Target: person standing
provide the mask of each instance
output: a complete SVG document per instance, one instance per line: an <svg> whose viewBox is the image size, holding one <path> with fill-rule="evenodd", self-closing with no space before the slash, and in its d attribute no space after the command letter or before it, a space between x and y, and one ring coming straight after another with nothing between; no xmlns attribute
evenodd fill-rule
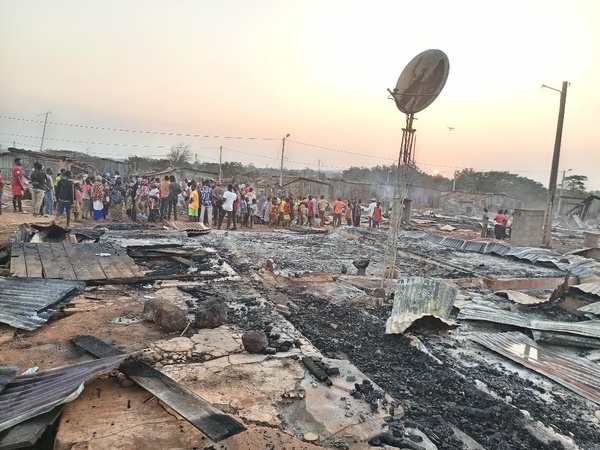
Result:
<svg viewBox="0 0 600 450"><path fill-rule="evenodd" d="M44 198L43 215L48 216L53 213L54 205L54 182L52 176L54 171L50 168L46 168L46 179L44 189Z"/></svg>
<svg viewBox="0 0 600 450"><path fill-rule="evenodd" d="M198 222L198 212L200 204L199 197L199 193L195 184L193 182L190 188L190 193L188 207L188 218L189 222Z"/></svg>
<svg viewBox="0 0 600 450"><path fill-rule="evenodd" d="M352 226L353 220L353 215L354 213L353 209L353 205L354 204L349 201L346 207L345 213L346 223L347 226Z"/></svg>
<svg viewBox="0 0 600 450"><path fill-rule="evenodd" d="M208 180L204 180L199 190L199 196L201 205L199 221L205 225L210 228L210 226L212 219L212 213L213 191L210 186Z"/></svg>
<svg viewBox="0 0 600 450"><path fill-rule="evenodd" d="M220 218L225 214L222 208L224 191L220 181L216 181L215 186L213 190L213 215L212 220L215 227L218 225Z"/></svg>
<svg viewBox="0 0 600 450"><path fill-rule="evenodd" d="M367 211L369 219L369 227L374 227L372 223L372 220L373 212L377 204L376 198L372 198Z"/></svg>
<svg viewBox="0 0 600 450"><path fill-rule="evenodd" d="M504 210L500 209L496 215L494 219L494 237L499 240L502 239L502 224L504 220Z"/></svg>
<svg viewBox="0 0 600 450"><path fill-rule="evenodd" d="M335 227L339 227L341 226L341 222L342 212L344 205L345 205L343 201L341 201L341 197L337 197L339 198L334 202L333 209L333 226Z"/></svg>
<svg viewBox="0 0 600 450"><path fill-rule="evenodd" d="M169 188L170 184L168 175L165 175L164 179L160 184L160 213L161 219L168 218L169 198Z"/></svg>
<svg viewBox="0 0 600 450"><path fill-rule="evenodd" d="M71 172L67 170L61 178L56 187L56 195L58 203L57 208L57 213L55 219L56 220L65 213L66 215L66 226L69 227L70 223L70 218L72 206L75 198L74 189L74 184L71 178Z"/></svg>
<svg viewBox="0 0 600 450"><path fill-rule="evenodd" d="M233 205L237 198L236 194L233 190L233 187L230 183L227 187L227 191L224 192L223 197L223 202L222 207L224 211L227 216L227 230L233 224L232 230L237 230ZM223 214L219 219L218 225L218 229L221 229L223 219L225 218Z"/></svg>
<svg viewBox="0 0 600 450"><path fill-rule="evenodd" d="M170 183L169 186L169 205L167 215L167 219L170 220L171 214L173 211L173 220L177 221L178 198L181 192L181 187L177 182L175 176L171 175L169 178Z"/></svg>
<svg viewBox="0 0 600 450"><path fill-rule="evenodd" d="M320 199L318 202L318 211L321 224L321 226L325 226L325 212L330 205L328 201L324 199L324 195L320 195Z"/></svg>
<svg viewBox="0 0 600 450"><path fill-rule="evenodd" d="M138 187L136 194L136 206L138 213L141 213L142 220L147 220L148 216L148 199L150 190L147 179L143 179Z"/></svg>
<svg viewBox="0 0 600 450"><path fill-rule="evenodd" d="M41 163L35 161L34 165L34 169L30 175L32 199L33 215L34 217L38 216L44 197L44 191L46 184L47 179Z"/></svg>
<svg viewBox="0 0 600 450"><path fill-rule="evenodd" d="M89 177L85 178L82 187L82 219L87 220L91 215L93 210L92 205L92 198L91 194L92 190L92 183Z"/></svg>
<svg viewBox="0 0 600 450"><path fill-rule="evenodd" d="M371 227L374 228L379 228L380 221L382 216L381 203L377 202L375 208L374 206L373 211L371 215Z"/></svg>
<svg viewBox="0 0 600 450"><path fill-rule="evenodd" d="M97 176L95 182L93 186L91 195L93 210L92 215L94 220L104 219L104 198L105 194L101 176Z"/></svg>
<svg viewBox="0 0 600 450"><path fill-rule="evenodd" d="M482 216L482 228L481 237L483 238L487 237L487 233L489 221L489 213L487 208L484 208Z"/></svg>
<svg viewBox="0 0 600 450"><path fill-rule="evenodd" d="M23 213L22 204L22 197L24 192L25 186L25 182L23 173L22 162L21 158L17 157L14 161L14 166L12 170L12 175L11 186L13 197L13 208L15 213L18 212Z"/></svg>
<svg viewBox="0 0 600 450"><path fill-rule="evenodd" d="M126 195L126 191L122 185L122 178L117 178L113 187L111 191L111 216L112 220L119 222L123 221L122 213Z"/></svg>
<svg viewBox="0 0 600 450"><path fill-rule="evenodd" d="M362 213L361 200L362 199L358 199L355 204L354 207L354 221L353 225L356 227L360 227L360 221Z"/></svg>

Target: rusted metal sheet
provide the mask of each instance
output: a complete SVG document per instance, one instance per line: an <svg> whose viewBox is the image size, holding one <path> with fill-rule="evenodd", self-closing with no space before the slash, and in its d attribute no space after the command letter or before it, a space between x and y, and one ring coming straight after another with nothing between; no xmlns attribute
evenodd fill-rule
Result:
<svg viewBox="0 0 600 450"><path fill-rule="evenodd" d="M471 335L470 339L508 358L549 378L578 394L600 405L600 367L584 358L574 357L539 346L536 342L519 332L509 332L496 334L476 333Z"/></svg>
<svg viewBox="0 0 600 450"><path fill-rule="evenodd" d="M17 376L0 393L0 432L32 417L46 413L58 405L74 400L83 389L83 384L92 378L108 372L117 367L125 359L125 355L66 366L32 374Z"/></svg>
<svg viewBox="0 0 600 450"><path fill-rule="evenodd" d="M433 316L449 325L455 325L449 318L458 290L452 286L432 279L419 277L412 277L399 280L394 296L394 300L392 312L386 323L386 334L393 334L402 333L417 320L426 316Z"/></svg>
<svg viewBox="0 0 600 450"><path fill-rule="evenodd" d="M464 306L460 311L458 315L458 319L467 320L478 320L516 326L518 327L539 330L552 331L568 333L600 339L600 320L590 320L579 322L562 322L556 321L540 320L518 313L505 311L475 303L471 303Z"/></svg>
<svg viewBox="0 0 600 450"><path fill-rule="evenodd" d="M200 222L174 221L172 220L162 220L166 225L176 230L188 232L186 233L191 234L204 234L210 232L210 228L209 228Z"/></svg>
<svg viewBox="0 0 600 450"><path fill-rule="evenodd" d="M548 302L550 297L546 295L542 298L532 296L522 292L511 290L501 290L493 293L505 297L514 302L520 304L529 305L533 305Z"/></svg>
<svg viewBox="0 0 600 450"><path fill-rule="evenodd" d="M12 278L0 278L0 322L5 323L19 329L34 330L43 324L61 307L67 304L77 295L83 292L85 288L85 282L37 278Z"/></svg>

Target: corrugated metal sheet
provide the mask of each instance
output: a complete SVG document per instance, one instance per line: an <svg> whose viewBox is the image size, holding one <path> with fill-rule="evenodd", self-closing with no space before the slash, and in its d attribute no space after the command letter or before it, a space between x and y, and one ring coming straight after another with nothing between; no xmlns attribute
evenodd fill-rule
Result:
<svg viewBox="0 0 600 450"><path fill-rule="evenodd" d="M202 234L210 232L210 228L209 228L200 222L175 221L170 220L162 220L166 225L170 227L180 231L184 231L189 233Z"/></svg>
<svg viewBox="0 0 600 450"><path fill-rule="evenodd" d="M465 245L463 249L463 250L468 251L482 253L484 253L485 247L486 249L487 242L483 241L466 241Z"/></svg>
<svg viewBox="0 0 600 450"><path fill-rule="evenodd" d="M534 319L519 313L505 311L478 304L471 303L464 306L460 311L458 315L458 319L469 320L478 320L504 324L530 329L570 333L600 339L600 320L576 322L563 322Z"/></svg>
<svg viewBox="0 0 600 450"><path fill-rule="evenodd" d="M465 240L453 238L451 238L445 237L440 243L440 245L453 248L456 249L462 249L465 244Z"/></svg>
<svg viewBox="0 0 600 450"><path fill-rule="evenodd" d="M519 332L510 332L495 334L477 333L470 336L472 340L508 358L549 378L578 394L600 405L600 366L583 358L570 356L538 345L531 339Z"/></svg>
<svg viewBox="0 0 600 450"><path fill-rule="evenodd" d="M438 244L444 240L445 239L444 237L435 235L428 234L423 238L427 241L433 243Z"/></svg>
<svg viewBox="0 0 600 450"><path fill-rule="evenodd" d="M90 361L78 364L52 369L34 374L15 377L0 394L0 432L18 423L49 411L56 406L74 400L83 389L83 383L95 377L105 373L117 367L124 360L125 355L116 357Z"/></svg>
<svg viewBox="0 0 600 450"><path fill-rule="evenodd" d="M75 295L82 293L85 288L85 283L77 281L34 278L0 278L0 322L5 323L14 327L31 331L42 325L61 307L69 303Z"/></svg>
<svg viewBox="0 0 600 450"><path fill-rule="evenodd" d="M395 292L392 312L386 323L386 334L402 333L417 320L425 316L433 316L448 324L453 324L449 317L457 293L457 289L447 284L432 279L419 277L411 277L398 280L398 285Z"/></svg>
<svg viewBox="0 0 600 450"><path fill-rule="evenodd" d="M579 308L578 310L580 311L589 313L600 316L600 302L596 302ZM600 288L600 284L595 284L595 288ZM572 287L580 288L584 285L581 285ZM600 297L600 290L594 295L599 295ZM584 291L587 292L589 291Z"/></svg>
<svg viewBox="0 0 600 450"><path fill-rule="evenodd" d="M19 367L15 365L0 364L0 393L4 388L15 376L17 372Z"/></svg>
<svg viewBox="0 0 600 450"><path fill-rule="evenodd" d="M537 342L553 345L572 346L586 348L600 348L600 339L596 339L587 337L572 335L570 334L547 331L532 330L533 339Z"/></svg>

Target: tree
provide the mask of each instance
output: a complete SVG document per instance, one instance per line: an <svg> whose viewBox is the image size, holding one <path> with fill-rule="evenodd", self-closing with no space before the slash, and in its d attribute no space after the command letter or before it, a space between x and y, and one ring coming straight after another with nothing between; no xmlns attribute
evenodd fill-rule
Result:
<svg viewBox="0 0 600 450"><path fill-rule="evenodd" d="M564 185L565 189L573 192L584 193L586 189L585 188L585 184L589 178L587 176L579 175L571 175L564 178Z"/></svg>
<svg viewBox="0 0 600 450"><path fill-rule="evenodd" d="M188 164L192 156L192 152L189 144L181 142L175 146L171 147L168 154L167 153L167 158L170 162L171 166L176 167L180 167Z"/></svg>

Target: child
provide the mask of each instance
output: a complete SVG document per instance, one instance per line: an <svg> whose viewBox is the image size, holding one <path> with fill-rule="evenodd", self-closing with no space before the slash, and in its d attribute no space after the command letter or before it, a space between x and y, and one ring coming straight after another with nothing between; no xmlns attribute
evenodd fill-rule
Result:
<svg viewBox="0 0 600 450"><path fill-rule="evenodd" d="M74 220L76 222L81 222L80 218L82 211L82 191L81 186L79 182L74 182L74 202L73 206Z"/></svg>
<svg viewBox="0 0 600 450"><path fill-rule="evenodd" d="M160 216L159 207L160 191L157 184L153 183L150 190L148 199L149 213L148 222L157 222Z"/></svg>
<svg viewBox="0 0 600 450"><path fill-rule="evenodd" d="M381 203L379 202L378 201L373 211L371 220L373 229L374 228L379 228L379 224L381 220L382 214L381 207Z"/></svg>
<svg viewBox="0 0 600 450"><path fill-rule="evenodd" d="M253 228L254 221L257 216L258 212L258 208L257 199L253 197L252 202L249 206L249 224L250 228Z"/></svg>
<svg viewBox="0 0 600 450"><path fill-rule="evenodd" d="M240 199L240 203L241 227L248 227L248 205L245 196L241 195Z"/></svg>

